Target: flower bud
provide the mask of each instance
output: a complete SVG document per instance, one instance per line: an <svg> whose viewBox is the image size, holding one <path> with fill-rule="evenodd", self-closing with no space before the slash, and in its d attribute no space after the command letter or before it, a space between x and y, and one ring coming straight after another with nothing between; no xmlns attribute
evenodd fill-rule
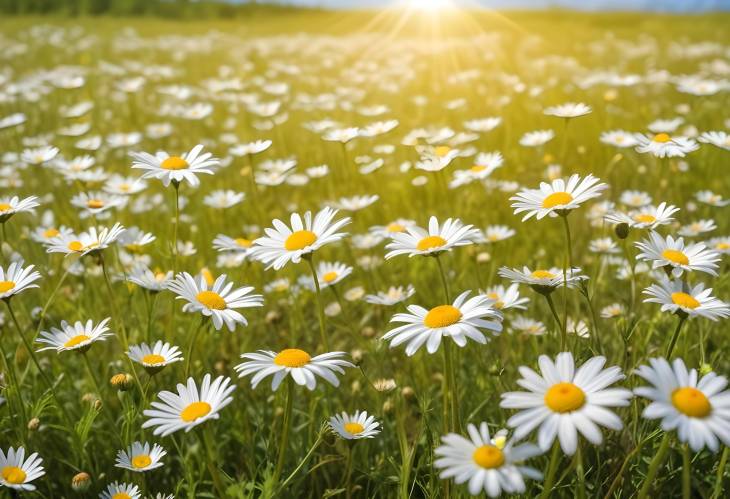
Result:
<svg viewBox="0 0 730 499"><path fill-rule="evenodd" d="M83 492L87 491L91 484L91 478L89 474L85 472L80 472L73 477L71 481L71 486L74 491L79 492Z"/></svg>
<svg viewBox="0 0 730 499"><path fill-rule="evenodd" d="M130 374L126 373L120 373L113 376L110 380L112 386L120 391L127 391L132 388L133 384L133 378Z"/></svg>
<svg viewBox="0 0 730 499"><path fill-rule="evenodd" d="M615 226L614 230L617 237L622 240L627 238L629 234L630 230L628 223L623 222L625 223L620 223Z"/></svg>

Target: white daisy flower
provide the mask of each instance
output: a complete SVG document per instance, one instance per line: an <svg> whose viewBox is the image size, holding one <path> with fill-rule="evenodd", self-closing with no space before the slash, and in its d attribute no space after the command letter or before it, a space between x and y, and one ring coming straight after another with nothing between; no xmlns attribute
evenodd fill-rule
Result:
<svg viewBox="0 0 730 499"><path fill-rule="evenodd" d="M624 148L635 147L639 142L633 133L628 132L621 130L612 130L614 131L603 132L600 137L601 142L615 147Z"/></svg>
<svg viewBox="0 0 730 499"><path fill-rule="evenodd" d="M118 451L115 466L135 472L143 472L152 470L164 466L161 460L167 453L160 445L156 444L151 445L147 443L142 444L141 442L135 441L125 450Z"/></svg>
<svg viewBox="0 0 730 499"><path fill-rule="evenodd" d="M562 179L557 179L549 183L542 182L539 189L525 189L510 198L515 214L527 212L522 219L524 221L534 216L539 220L547 216L566 215L569 211L577 208L586 201L600 196L602 191L608 188L608 184L600 183L599 179L590 174L581 180L579 175L575 174L566 180Z"/></svg>
<svg viewBox="0 0 730 499"><path fill-rule="evenodd" d="M26 458L24 446L16 449L10 447L6 453L0 448L0 485L19 491L32 491L36 489L35 485L29 483L46 474L42 464L43 460L36 452Z"/></svg>
<svg viewBox="0 0 730 499"><path fill-rule="evenodd" d="M529 335L544 335L547 331L545 326L541 321L537 321L533 319L522 316L518 316L510 321L510 327L514 332L518 332Z"/></svg>
<svg viewBox="0 0 730 499"><path fill-rule="evenodd" d="M107 326L111 318L105 318L95 326L90 318L85 324L78 320L72 325L65 321L61 321L60 329L52 327L50 332L44 331L40 333L41 338L35 340L39 343L44 343L50 346L41 348L37 351L52 350L59 352L76 350L82 353L89 349L92 343L98 341L103 341L108 337L114 336Z"/></svg>
<svg viewBox="0 0 730 499"><path fill-rule="evenodd" d="M339 262L322 262L317 265L316 273L318 277L319 285L321 289L335 285L340 282L351 274L354 268ZM307 281L307 284L314 290L314 283L310 277Z"/></svg>
<svg viewBox="0 0 730 499"><path fill-rule="evenodd" d="M471 495L476 496L484 492L491 497L497 497L503 492L510 494L523 494L526 490L524 477L541 480L543 475L537 470L522 464L525 460L544 453L539 447L531 443L517 444L514 440L506 441L502 438L491 438L487 422L482 422L478 427L472 424L467 425L468 439L453 432L441 438L443 444L435 449L435 453L438 457L434 462L434 466L442 470L439 476L443 479L453 478L456 484L468 483L468 490Z"/></svg>
<svg viewBox="0 0 730 499"><path fill-rule="evenodd" d="M102 491L100 495L100 499L142 499L142 494L140 491L138 486L133 484L121 483L115 481L107 486L106 490Z"/></svg>
<svg viewBox="0 0 730 499"><path fill-rule="evenodd" d="M117 242L121 245L128 251L132 253L141 253L143 247L155 241L157 237L150 233L145 233L139 228L134 226L128 228L122 233L120 235Z"/></svg>
<svg viewBox="0 0 730 499"><path fill-rule="evenodd" d="M450 337L460 347L465 347L468 338L485 345L489 340L479 329L489 329L494 335L502 331L502 314L491 306L493 301L485 296L477 295L467 300L470 291L465 291L451 304L439 305L428 310L418 305L407 306L410 313L401 313L394 315L390 322L405 323L405 325L392 329L381 338L386 341L391 340L390 348L407 343L405 353L409 356L414 355L419 348L425 344L428 352L432 354L437 351L441 343L442 337Z"/></svg>
<svg viewBox="0 0 730 499"><path fill-rule="evenodd" d="M369 232L374 235L384 238L390 238L395 233L400 233L405 232L407 228L416 226L417 225L415 221L408 219L398 219L383 226L381 225L377 225L370 227Z"/></svg>
<svg viewBox="0 0 730 499"><path fill-rule="evenodd" d="M680 209L672 205L662 202L656 207L652 206L644 207L638 210L635 210L627 214L619 211L612 211L604 216L605 220L614 224L620 224L625 223L631 228L645 229L643 228L654 229L660 226L669 224L675 219L671 216Z"/></svg>
<svg viewBox="0 0 730 499"><path fill-rule="evenodd" d="M460 150L445 145L435 146L417 146L417 150L421 156L414 168L431 172L443 170L460 154Z"/></svg>
<svg viewBox="0 0 730 499"><path fill-rule="evenodd" d="M114 174L107 180L102 188L104 191L110 194L125 196L129 196L141 192L147 188L147 182L135 177L127 177L116 174Z"/></svg>
<svg viewBox="0 0 730 499"><path fill-rule="evenodd" d="M26 163L32 165L39 165L50 161L56 157L59 151L57 147L47 145L36 148L24 150L21 156L21 160Z"/></svg>
<svg viewBox="0 0 730 499"><path fill-rule="evenodd" d="M581 268L568 269L565 276L563 270L555 267L548 269L538 269L531 271L527 266L523 266L522 270L505 267L501 267L498 272L499 276L510 280L514 283L528 285L537 292L543 294L552 292L557 288L565 285L565 278L567 275L567 286L572 288L578 285L581 280L589 279L588 277L580 274Z"/></svg>
<svg viewBox="0 0 730 499"><path fill-rule="evenodd" d="M521 439L538 427L538 444L544 450L549 449L557 436L563 451L569 455L575 454L578 442L578 432L595 445L602 444L602 435L598 425L619 431L623 426L621 419L607 408L627 406L632 395L629 390L606 387L625 378L618 366L602 369L606 361L605 357L599 356L589 359L576 371L572 354L568 352L561 352L554 363L547 355L541 355L538 360L542 376L524 365L519 368L522 378L517 383L530 392L511 392L502 394L501 408L522 409L508 420L508 425L515 429L515 438Z"/></svg>
<svg viewBox="0 0 730 499"><path fill-rule="evenodd" d="M230 190L217 190L212 192L205 196L203 200L204 204L212 208L223 209L229 208L242 202L245 198L245 193L241 192L237 192L229 189Z"/></svg>
<svg viewBox="0 0 730 499"><path fill-rule="evenodd" d="M355 440L369 438L374 438L380 431L380 423L376 421L374 416L370 415L365 411L361 411L357 410L354 414L349 414L344 411L340 414L330 417L328 424L331 430L340 437L346 440Z"/></svg>
<svg viewBox="0 0 730 499"><path fill-rule="evenodd" d="M101 251L116 241L119 237L126 229L120 223L115 223L112 228L102 227L101 228L91 227L87 232L83 232L79 234L61 234L46 243L48 253L63 253L67 255L76 255L83 256Z"/></svg>
<svg viewBox="0 0 730 499"><path fill-rule="evenodd" d="M711 206L720 207L724 207L730 205L730 199L724 199L722 195L716 194L709 190L704 190L696 193L695 196L698 201Z"/></svg>
<svg viewBox="0 0 730 499"><path fill-rule="evenodd" d="M135 266L127 275L127 280L151 292L156 293L168 288L167 287L172 280L173 276L173 271L161 272L155 272L144 266Z"/></svg>
<svg viewBox="0 0 730 499"><path fill-rule="evenodd" d="M492 305L495 309L502 310L513 308L525 310L526 308L526 304L529 302L529 298L521 297L519 291L519 285L515 283L506 288L501 285L492 286L483 291L480 290L480 294L484 295L490 300L494 302Z"/></svg>
<svg viewBox="0 0 730 499"><path fill-rule="evenodd" d="M213 168L220 166L220 160L214 157L208 152L201 154L204 145L198 144L191 151L180 156L171 156L165 152L157 152L155 156L145 152L129 152L134 161L132 167L144 170L143 178L155 178L161 180L165 187L169 186L171 182L176 185L186 180L193 188L200 184L197 174L213 174Z"/></svg>
<svg viewBox="0 0 730 499"><path fill-rule="evenodd" d="M93 216L98 219L103 218L103 215L107 215L107 211L125 206L127 202L127 198L122 196L110 194L98 191L82 192L72 197L71 204L76 207L81 209L80 218L87 218Z"/></svg>
<svg viewBox="0 0 730 499"><path fill-rule="evenodd" d="M255 289L251 287L243 287L232 290L233 282L226 283L227 276L224 274L218 277L209 289L208 283L204 277L200 276L197 280L187 272L179 273L167 286L167 289L178 295L176 299L188 301L183 307L184 312L194 313L199 312L205 316L210 317L216 330L220 330L224 323L231 332L235 330L237 324L247 325L248 323L244 316L235 310L239 308L259 307L264 305L262 295L249 295Z"/></svg>
<svg viewBox="0 0 730 499"><path fill-rule="evenodd" d="M475 132L488 132L492 130L498 126L502 121L502 117L489 117L487 118L470 120L464 122L464 127L468 130Z"/></svg>
<svg viewBox="0 0 730 499"><path fill-rule="evenodd" d="M244 144L239 144L234 146L229 149L229 153L234 156L248 156L252 155L257 154L264 151L269 148L272 144L272 140L256 140L258 141L251 142Z"/></svg>
<svg viewBox="0 0 730 499"><path fill-rule="evenodd" d="M433 256L445 251L449 251L455 247L473 244L474 240L478 238L480 232L471 225L465 225L458 219L448 218L443 224L439 224L438 219L432 215L429 220L428 231L416 226L406 228L406 232L395 232L391 234L392 241L385 246L389 251L384 258L389 259L402 254L407 254L411 257L416 255Z"/></svg>
<svg viewBox="0 0 730 499"><path fill-rule="evenodd" d="M641 366L634 372L652 385L633 389L635 394L653 401L643 410L642 417L649 419L662 419L661 426L664 431L677 430L680 441L688 444L696 453L706 447L715 452L719 451L718 439L726 446L730 446L730 391L726 390L728 382L726 378L710 372L698 380L698 372L694 369L688 371L682 359L675 359L672 365L664 358L651 358L648 365Z"/></svg>
<svg viewBox="0 0 730 499"><path fill-rule="evenodd" d="M594 253L603 254L601 255L616 254L621 251L616 243L613 239L609 237L595 239L590 241L589 246L589 250Z"/></svg>
<svg viewBox="0 0 730 499"><path fill-rule="evenodd" d="M698 141L702 143L706 143L722 149L730 151L730 134L724 131L711 131L707 132L703 132L698 138Z"/></svg>
<svg viewBox="0 0 730 499"><path fill-rule="evenodd" d="M24 268L22 260L12 262L7 268L0 267L0 299L4 300L8 300L13 296L22 292L25 290L40 287L33 283L41 278L40 272L34 271L34 266L30 265Z"/></svg>
<svg viewBox="0 0 730 499"><path fill-rule="evenodd" d="M519 140L519 144L525 147L538 147L543 145L553 139L555 135L553 130L539 130L525 133Z"/></svg>
<svg viewBox="0 0 730 499"><path fill-rule="evenodd" d="M717 229L716 223L711 219L702 219L704 220L695 221L683 226L677 231L680 236L691 237L696 237L704 233L713 231Z"/></svg>
<svg viewBox="0 0 730 499"><path fill-rule="evenodd" d="M404 301L415 295L415 289L412 284L406 287L400 286L396 287L392 286L385 292L378 292L374 295L370 294L365 296L364 300L368 303L380 305L391 306Z"/></svg>
<svg viewBox="0 0 730 499"><path fill-rule="evenodd" d="M182 354L179 348L168 343L157 340L151 347L145 343L138 345L130 345L127 355L131 360L140 364L149 372L153 373L157 372L169 364L183 360Z"/></svg>
<svg viewBox="0 0 730 499"><path fill-rule="evenodd" d="M512 237L516 234L516 231L510 227L505 225L491 225L486 227L478 242L485 243L496 243Z"/></svg>
<svg viewBox="0 0 730 499"><path fill-rule="evenodd" d="M33 196L21 199L17 196L11 197L0 197L0 223L6 223L15 213L32 212L34 208L41 205L37 201L39 197Z"/></svg>
<svg viewBox="0 0 730 499"><path fill-rule="evenodd" d="M685 245L684 240L681 236L675 240L670 236L664 237L653 231L649 233L649 239L634 243L642 252L635 256L637 260L651 261L654 269L662 267L671 271L672 276L679 277L686 271L701 271L717 276L717 270L720 257L718 253L707 249L703 243L693 243Z"/></svg>
<svg viewBox="0 0 730 499"><path fill-rule="evenodd" d="M680 136L673 137L666 133L659 133L653 136L640 134L635 134L639 143L636 147L636 151L640 153L649 153L659 158L670 157L683 157L699 148L699 146L693 139Z"/></svg>
<svg viewBox="0 0 730 499"><path fill-rule="evenodd" d="M730 254L730 237L724 236L726 237L717 237L706 241L707 247L721 254Z"/></svg>
<svg viewBox="0 0 730 499"><path fill-rule="evenodd" d="M705 289L704 283L699 283L692 287L680 280L670 280L662 276L661 280L645 289L643 293L649 296L644 302L661 304L661 311L668 311L692 318L698 316L716 321L720 318L730 317L730 305L712 296L712 288Z"/></svg>
<svg viewBox="0 0 730 499"><path fill-rule="evenodd" d="M548 107L543 111L545 115L568 119L583 116L591 113L592 111L591 107L583 103L578 103L570 102L560 105Z"/></svg>
<svg viewBox="0 0 730 499"><path fill-rule="evenodd" d="M363 196L342 197L336 202L331 203L333 207L346 211L357 211L365 208L373 204L379 199L379 195L365 195Z"/></svg>
<svg viewBox="0 0 730 499"><path fill-rule="evenodd" d="M600 316L605 319L609 319L623 316L626 312L624 305L619 303L616 303L603 307L600 312Z"/></svg>
<svg viewBox="0 0 730 499"><path fill-rule="evenodd" d="M162 391L158 395L161 402L154 401L151 403L152 409L144 410L144 415L149 418L142 426L142 428L156 427L152 434L166 436L184 428L186 432L210 419L220 419L219 411L232 402L231 394L236 388L228 377L220 376L211 382L211 374L205 374L199 391L196 383L192 377L188 378L186 385L177 384L177 393Z"/></svg>
<svg viewBox="0 0 730 499"><path fill-rule="evenodd" d="M628 190L622 192L619 200L623 204L629 207L638 209L646 206L651 204L652 200L651 196L647 192L634 190Z"/></svg>
<svg viewBox="0 0 730 499"><path fill-rule="evenodd" d="M287 262L299 263L302 257L310 254L326 244L340 240L345 237L347 233L337 233L339 229L350 223L351 219L347 217L332 223L337 211L330 208L324 208L316 214L313 221L311 212L307 211L302 219L298 213L293 213L290 218L291 228L277 218L273 222L274 228L265 228L266 237L260 237L254 241L252 251L255 258L267 264L267 268L281 269Z"/></svg>
<svg viewBox="0 0 730 499"><path fill-rule="evenodd" d="M339 386L339 380L335 373L344 374L344 367L356 367L351 363L341 358L346 354L342 352L331 352L312 357L305 351L294 348L290 348L277 352L261 350L254 353L247 353L240 355L245 361L234 367L241 378L252 374L251 383L253 390L266 377L273 375L271 387L275 392L288 374L296 384L307 387L310 391L316 388L316 376L323 378L335 387Z"/></svg>

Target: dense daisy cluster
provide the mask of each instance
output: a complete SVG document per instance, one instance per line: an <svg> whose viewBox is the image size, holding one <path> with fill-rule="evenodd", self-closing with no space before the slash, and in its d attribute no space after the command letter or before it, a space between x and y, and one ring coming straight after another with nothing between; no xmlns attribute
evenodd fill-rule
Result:
<svg viewBox="0 0 730 499"><path fill-rule="evenodd" d="M727 379L728 259L730 248L727 93L730 89L730 43L675 19L677 38L655 31L624 37L602 26L580 27L569 45L549 26L532 34L501 24L471 33L475 20L452 18L466 28L440 34L399 32L390 37L360 29L341 34L252 33L169 24L156 31L128 26L21 24L0 36L0 235L0 437L0 491L49 497L147 498L152 497L440 497L520 495L527 497L725 497L730 455L730 392Z"/></svg>

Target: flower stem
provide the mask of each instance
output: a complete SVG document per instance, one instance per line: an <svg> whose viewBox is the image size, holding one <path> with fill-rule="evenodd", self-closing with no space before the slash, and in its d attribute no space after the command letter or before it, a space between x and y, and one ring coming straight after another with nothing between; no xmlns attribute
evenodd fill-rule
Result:
<svg viewBox="0 0 730 499"><path fill-rule="evenodd" d="M688 444L684 444L682 447L682 455L683 459L682 474L682 495L683 499L690 499L691 495L691 455L690 450Z"/></svg>
<svg viewBox="0 0 730 499"><path fill-rule="evenodd" d="M192 362L192 357L194 346L204 321L203 316L201 316L194 330L190 335L190 339L187 353L185 361L185 366L184 375L186 379L189 375L190 369Z"/></svg>
<svg viewBox="0 0 730 499"><path fill-rule="evenodd" d="M568 269L572 272L573 266L572 247L569 223L567 218L568 214L566 213L560 217L563 221L566 239L567 260L563 267L563 272L564 282L563 286L564 290L564 313L562 327L563 335L561 340L563 351L565 347L567 332L568 308Z"/></svg>
<svg viewBox="0 0 730 499"><path fill-rule="evenodd" d="M544 294L545 297L553 316L561 335L561 351L565 351L566 341L566 331L563 327L560 319L551 296L550 294Z"/></svg>
<svg viewBox="0 0 730 499"><path fill-rule="evenodd" d="M646 499L651 489L654 484L654 480L657 474L659 469L663 462L669 449L670 437L670 433L665 433L659 448L651 462L644 482L636 499Z"/></svg>
<svg viewBox="0 0 730 499"><path fill-rule="evenodd" d="M326 334L324 307L321 295L321 291L317 274L312 255L311 253L304 257L310 268L315 288L318 305L318 314L319 318L320 334L323 347L328 353L329 349L329 343Z"/></svg>
<svg viewBox="0 0 730 499"><path fill-rule="evenodd" d="M721 497L723 486L723 480L724 474L728 459L730 455L730 447L725 446L719 463L716 475L716 480L711 499L717 499Z"/></svg>
<svg viewBox="0 0 730 499"><path fill-rule="evenodd" d="M681 316L680 314L678 323L676 328L674 332L667 350L666 357L669 360L673 351L679 336L682 327L687 318L687 315Z"/></svg>
<svg viewBox="0 0 730 499"><path fill-rule="evenodd" d="M218 497L225 497L225 488L220 477L219 466L216 449L212 441L211 432L210 428L207 427L203 429L201 437L207 454L206 465L213 481L214 487L217 493Z"/></svg>
<svg viewBox="0 0 730 499"><path fill-rule="evenodd" d="M552 491L555 481L555 476L560 459L560 449L558 441L556 440L553 445L547 472L544 483L542 492L539 497L539 499L545 499L549 497Z"/></svg>
<svg viewBox="0 0 730 499"><path fill-rule="evenodd" d="M579 499L586 499L585 480L585 475L583 463L583 452L579 444L577 451L577 459L576 470L578 486L577 485L576 497Z"/></svg>
<svg viewBox="0 0 730 499"><path fill-rule="evenodd" d="M446 303L450 305L450 296L448 284L442 262L438 254L435 258L437 262L441 279L444 292L445 296Z"/></svg>
<svg viewBox="0 0 730 499"><path fill-rule="evenodd" d="M287 452L288 443L293 405L294 385L292 380L289 376L286 383L287 387L286 402L279 448L279 453L273 479L273 487L275 488L278 482L282 472Z"/></svg>
<svg viewBox="0 0 730 499"><path fill-rule="evenodd" d="M354 442L348 442L347 448L348 448L347 456L346 460L345 477L345 491L346 499L350 499L352 496L351 479L353 463L354 446Z"/></svg>

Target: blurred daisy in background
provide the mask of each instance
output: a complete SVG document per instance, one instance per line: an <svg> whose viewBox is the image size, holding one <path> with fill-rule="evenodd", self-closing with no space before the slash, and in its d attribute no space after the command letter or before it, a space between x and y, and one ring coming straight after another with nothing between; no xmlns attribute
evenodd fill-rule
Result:
<svg viewBox="0 0 730 499"><path fill-rule="evenodd" d="M52 253L63 253L66 255L76 255L83 256L94 253L100 252L116 241L126 229L120 224L116 222L112 228L100 227L102 228L91 227L87 232L83 232L79 234L60 234L46 243L47 252Z"/></svg>
<svg viewBox="0 0 730 499"><path fill-rule="evenodd" d="M364 300L368 303L380 305L391 306L407 300L415 294L415 289L412 284L406 287L400 286L397 287L391 286L387 291L383 292L379 291L374 295L371 294L365 295Z"/></svg>
<svg viewBox="0 0 730 499"><path fill-rule="evenodd" d="M560 118L569 119L586 115L591 113L592 111L591 107L583 103L578 103L570 102L564 104L548 107L543 112L545 115L558 117Z"/></svg>
<svg viewBox="0 0 730 499"><path fill-rule="evenodd" d="M149 372L153 373L157 372L168 365L183 360L182 354L179 348L168 343L157 340L151 347L145 343L137 345L130 345L127 355L131 360L140 364Z"/></svg>

